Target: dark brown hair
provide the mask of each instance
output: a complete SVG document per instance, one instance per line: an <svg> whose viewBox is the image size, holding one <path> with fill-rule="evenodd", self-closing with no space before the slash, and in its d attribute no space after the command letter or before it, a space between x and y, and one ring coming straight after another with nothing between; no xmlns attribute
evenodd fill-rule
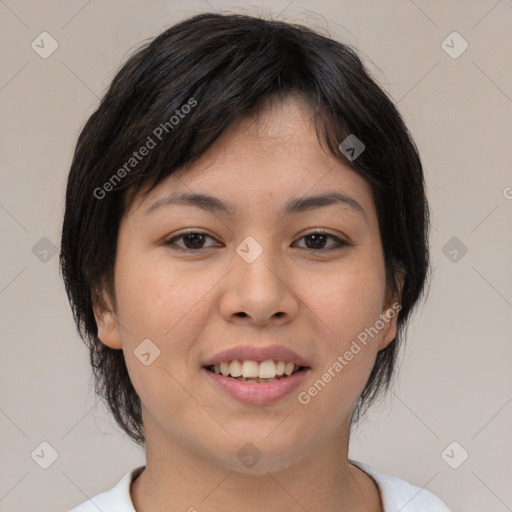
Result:
<svg viewBox="0 0 512 512"><path fill-rule="evenodd" d="M422 167L417 149L400 115L390 99L369 75L356 53L348 46L303 26L242 15L200 14L174 25L136 51L118 72L96 111L91 115L79 135L68 179L60 258L61 271L78 330L89 349L97 394L103 398L120 427L139 445L145 442L140 400L129 378L122 351L109 348L100 341L92 305L104 288L115 303L114 272L119 224L138 191L149 193L160 182L177 170L189 165L206 152L225 130L237 120L260 111L269 101L297 94L307 101L313 114L319 141L326 150L364 177L371 186L377 212L385 262L388 290L401 304L396 338L378 353L374 367L354 410L353 421L390 385L398 351L410 313L423 293L428 273L428 211ZM339 144L352 134L365 144L365 150L354 160L340 150ZM141 160L131 160L136 152L151 139L156 143L157 133L165 143L154 146Z"/></svg>

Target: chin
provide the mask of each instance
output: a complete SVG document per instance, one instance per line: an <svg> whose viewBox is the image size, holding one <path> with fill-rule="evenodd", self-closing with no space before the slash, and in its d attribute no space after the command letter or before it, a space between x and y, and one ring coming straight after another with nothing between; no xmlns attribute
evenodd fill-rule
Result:
<svg viewBox="0 0 512 512"><path fill-rule="evenodd" d="M276 435L274 439L266 439L260 434L253 437L247 435L242 439L232 438L223 445L231 445L225 451L219 452L209 452L216 463L226 467L229 470L250 475L263 475L269 472L275 472L284 470L300 462L303 454L298 453L297 446L304 446L302 442L292 440L289 436L285 439ZM219 445L215 446L218 450Z"/></svg>

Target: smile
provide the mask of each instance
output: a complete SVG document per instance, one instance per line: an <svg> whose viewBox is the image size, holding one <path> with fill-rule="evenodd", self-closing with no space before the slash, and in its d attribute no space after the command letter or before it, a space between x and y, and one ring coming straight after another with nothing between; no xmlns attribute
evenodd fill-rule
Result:
<svg viewBox="0 0 512 512"><path fill-rule="evenodd" d="M234 360L203 367L203 371L214 384L215 388L224 392L231 397L248 404L259 405L275 402L283 398L300 385L309 372L310 368L298 366L291 362L267 360L260 363L252 360Z"/></svg>
<svg viewBox="0 0 512 512"><path fill-rule="evenodd" d="M273 382L280 379L294 374L304 368L293 363L294 362L267 360L260 363L253 360L234 360L223 362L218 364L207 366L206 369L219 375L230 377L243 382L261 383L262 382Z"/></svg>

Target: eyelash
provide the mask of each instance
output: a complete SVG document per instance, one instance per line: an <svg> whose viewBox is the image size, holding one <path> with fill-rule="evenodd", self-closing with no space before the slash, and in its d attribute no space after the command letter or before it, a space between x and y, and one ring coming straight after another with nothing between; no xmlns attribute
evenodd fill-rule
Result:
<svg viewBox="0 0 512 512"><path fill-rule="evenodd" d="M355 245L334 235L322 230L315 230L301 236L299 240L315 235L323 235L335 241L336 242L336 246L328 248L313 249L305 247L301 248L311 253L328 252L341 249L341 248ZM173 249L186 251L187 252L198 252L205 249L209 249L212 247L202 247L194 249L186 247L181 247L176 245L176 241L192 234L205 236L206 237L215 240L212 236L200 231L188 230L190 231L183 232L168 239L163 244Z"/></svg>

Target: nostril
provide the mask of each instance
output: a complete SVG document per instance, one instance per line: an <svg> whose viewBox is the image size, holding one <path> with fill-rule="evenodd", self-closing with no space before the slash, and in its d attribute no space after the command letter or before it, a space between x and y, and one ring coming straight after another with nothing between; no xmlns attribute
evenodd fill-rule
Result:
<svg viewBox="0 0 512 512"><path fill-rule="evenodd" d="M238 316L241 317L245 317L248 315L244 312L239 312L235 314Z"/></svg>

